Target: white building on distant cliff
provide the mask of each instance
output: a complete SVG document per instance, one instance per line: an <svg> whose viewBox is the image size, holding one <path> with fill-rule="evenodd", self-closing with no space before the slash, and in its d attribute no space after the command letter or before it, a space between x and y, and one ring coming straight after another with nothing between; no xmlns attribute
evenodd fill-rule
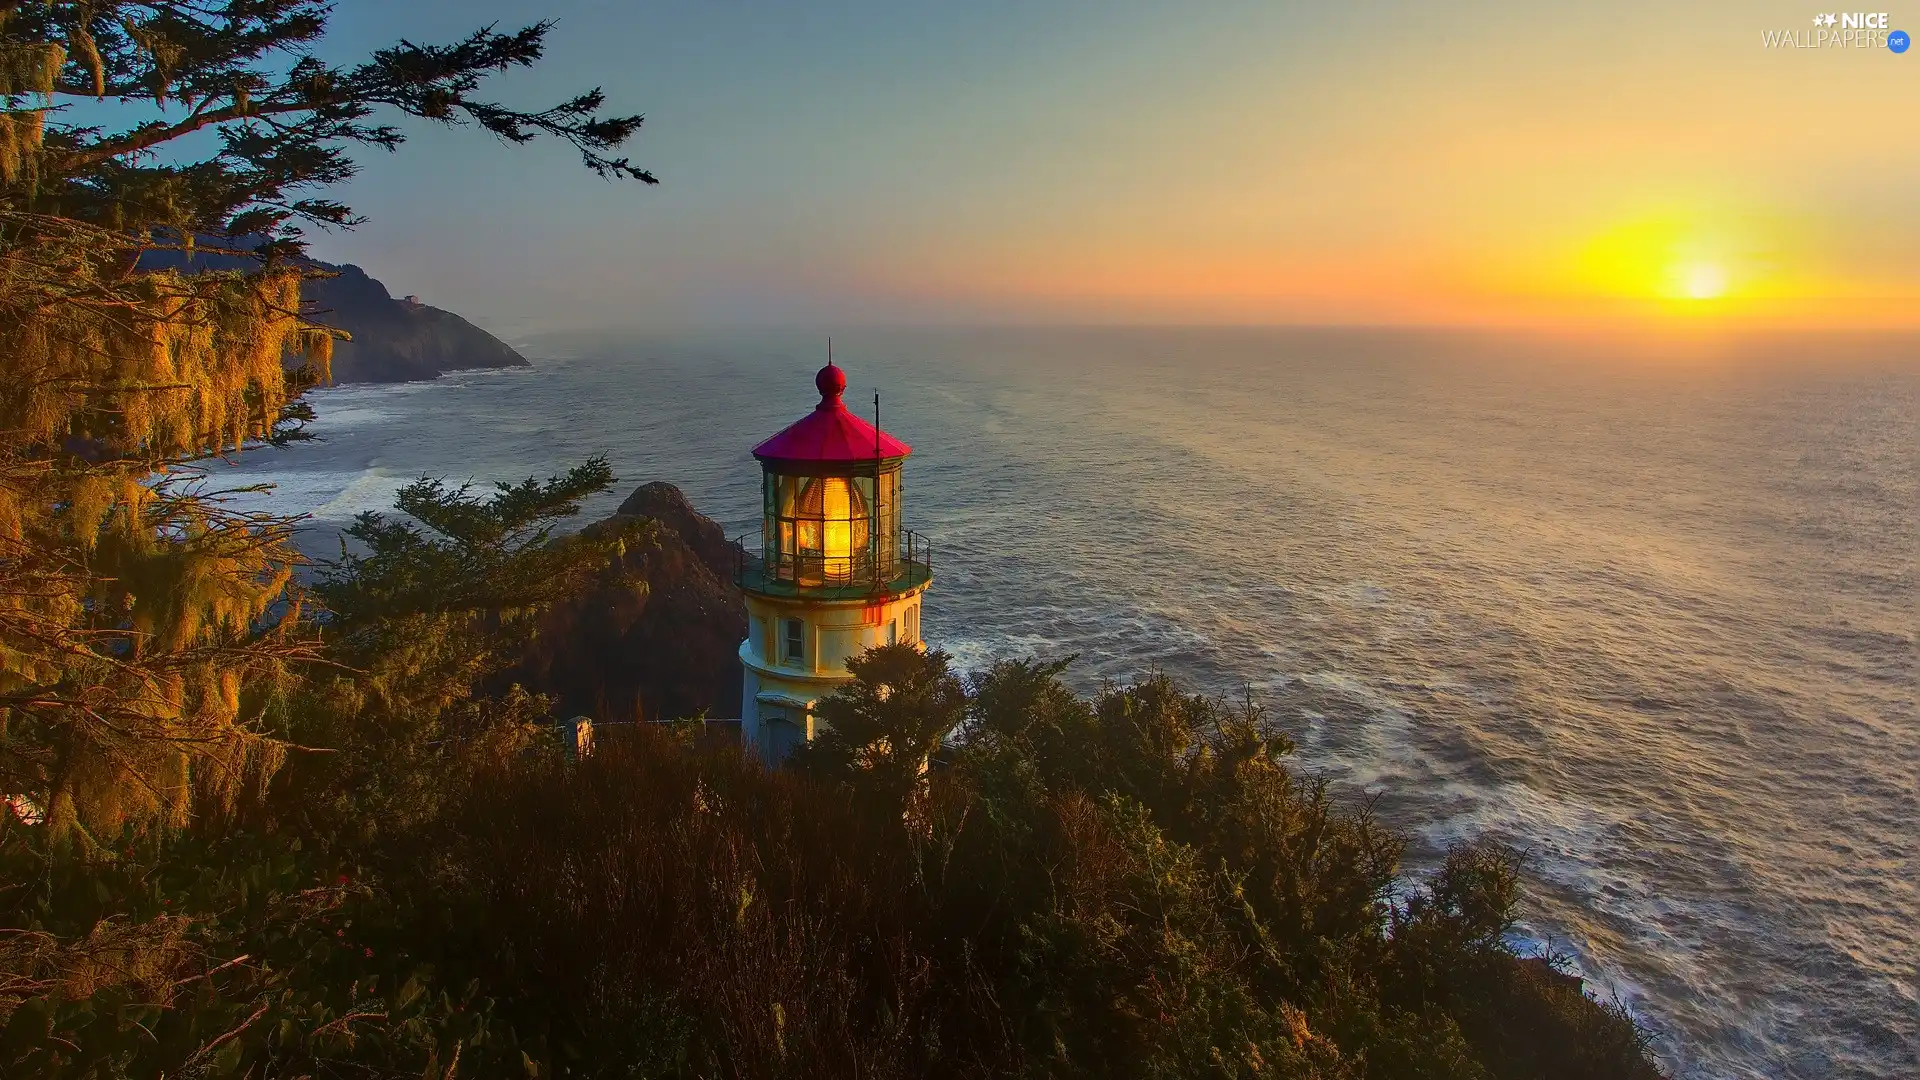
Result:
<svg viewBox="0 0 1920 1080"><path fill-rule="evenodd" d="M846 375L830 361L814 378L822 399L812 412L753 449L763 468L763 526L761 556L746 558L738 576L748 616L747 635L738 652L743 665L742 740L772 766L818 733L815 703L851 678L845 662L871 647L898 642L921 644L920 599L931 583L930 553L923 539L900 527L901 469L910 447L851 413L843 403Z"/></svg>

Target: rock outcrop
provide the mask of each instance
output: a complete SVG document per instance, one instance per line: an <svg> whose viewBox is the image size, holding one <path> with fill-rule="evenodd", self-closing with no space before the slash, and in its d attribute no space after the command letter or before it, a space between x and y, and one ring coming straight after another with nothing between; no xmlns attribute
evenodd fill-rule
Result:
<svg viewBox="0 0 1920 1080"><path fill-rule="evenodd" d="M335 383L387 383L426 380L453 370L528 366L528 361L501 341L456 314L421 303L394 299L381 282L351 264L333 267L338 276L310 281L304 290L312 320L346 330L353 340L336 344L332 366Z"/></svg>
<svg viewBox="0 0 1920 1080"><path fill-rule="evenodd" d="M694 510L677 487L656 481L640 488L621 505L615 517L588 527L587 531L605 529L626 519L643 518L657 522L655 543L628 551L622 569L645 583L645 589L609 584L549 614L523 662L505 676L535 691L556 696L559 715L585 714L601 721L681 718L705 711L710 718L739 717L741 677L737 648L745 636L746 611L732 579L736 551L719 525Z"/></svg>
<svg viewBox="0 0 1920 1080"><path fill-rule="evenodd" d="M332 365L334 383L391 383L427 380L449 371L530 366L528 361L508 345L453 313L409 299L395 299L381 282L353 264L332 264L311 260L311 265L334 275L307 281L303 287L304 313L314 321L346 330L353 338L336 344ZM254 269L260 264L247 257L202 252L153 251L141 256L141 269L215 270Z"/></svg>

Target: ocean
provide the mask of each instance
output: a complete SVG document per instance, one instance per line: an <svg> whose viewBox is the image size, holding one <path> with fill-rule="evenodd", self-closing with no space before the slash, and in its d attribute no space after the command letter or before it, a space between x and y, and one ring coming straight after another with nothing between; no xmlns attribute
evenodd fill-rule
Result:
<svg viewBox="0 0 1920 1080"><path fill-rule="evenodd" d="M1412 836L1416 869L1458 838L1493 833L1532 853L1523 935L1571 956L1599 994L1624 999L1658 1034L1655 1053L1680 1078L1920 1077L1920 721L1916 721L1916 453L1920 339L1800 336L1672 343L1476 333L1307 330L944 330L837 331L850 405L867 412L878 387L884 427L908 441L905 522L932 539L935 581L925 605L926 637L971 669L1002 655L1078 656L1068 675L1084 689L1164 670L1199 692L1252 696L1297 743L1299 764ZM313 515L306 542L325 552L339 526L420 475L484 482L550 475L604 452L623 482L584 516L601 517L639 483L667 479L736 535L755 530L759 487L749 447L810 409L825 343L818 333L771 332L674 335L555 335L519 342L533 369L455 374L427 384L335 387L314 394L320 442L248 455L220 480L277 485L254 504Z"/></svg>

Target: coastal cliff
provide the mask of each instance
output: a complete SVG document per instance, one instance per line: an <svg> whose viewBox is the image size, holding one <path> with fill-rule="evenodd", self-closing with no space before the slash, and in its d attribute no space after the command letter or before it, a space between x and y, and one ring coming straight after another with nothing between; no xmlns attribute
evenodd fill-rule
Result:
<svg viewBox="0 0 1920 1080"><path fill-rule="evenodd" d="M746 633L745 609L733 583L734 549L719 525L695 511L678 487L655 481L638 488L609 519L588 526L582 533L592 536L639 517L657 523L654 543L632 547L621 559L621 565L590 593L550 611L521 663L503 675L503 679L555 697L560 715L586 714L600 720L674 719L702 712L715 718L739 716L741 679L737 650ZM623 578L644 583L644 588L618 583Z"/></svg>
<svg viewBox="0 0 1920 1080"><path fill-rule="evenodd" d="M428 380L450 371L531 366L527 360L507 344L454 313L409 299L394 298L383 283L355 265L307 260L311 266L332 276L309 279L303 286L303 314L315 322L345 330L352 340L336 342L332 363L333 383L394 383ZM140 269L180 271L253 269L260 265L250 258L204 252L152 251L141 255Z"/></svg>
<svg viewBox="0 0 1920 1080"><path fill-rule="evenodd" d="M392 297L385 286L356 265L327 266L338 276L309 281L304 291L312 320L348 331L353 340L336 343L332 365L335 383L393 383L431 379L449 371L530 366L527 360L508 345L454 313L424 304Z"/></svg>

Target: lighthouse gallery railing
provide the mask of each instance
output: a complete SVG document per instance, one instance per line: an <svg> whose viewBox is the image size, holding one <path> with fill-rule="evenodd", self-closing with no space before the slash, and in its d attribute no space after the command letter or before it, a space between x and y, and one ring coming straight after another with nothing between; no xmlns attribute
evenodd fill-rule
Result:
<svg viewBox="0 0 1920 1080"><path fill-rule="evenodd" d="M891 559L874 552L844 556L782 552L754 554L748 546L749 539L762 539L754 533L744 534L733 541L736 585L761 593L814 595L841 598L851 598L912 588L931 580L932 547L925 537L913 531L902 529Z"/></svg>

